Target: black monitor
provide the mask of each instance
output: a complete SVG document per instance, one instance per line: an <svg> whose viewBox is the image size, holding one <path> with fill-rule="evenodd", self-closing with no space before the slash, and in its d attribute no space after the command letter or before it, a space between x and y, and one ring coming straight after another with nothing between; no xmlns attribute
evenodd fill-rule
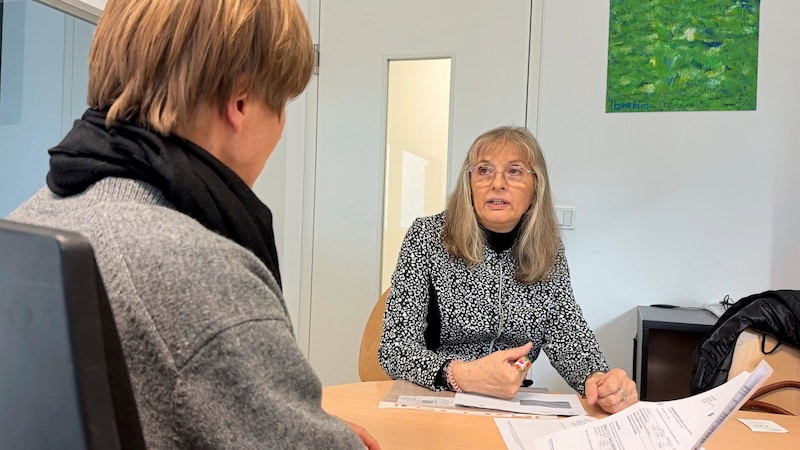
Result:
<svg viewBox="0 0 800 450"><path fill-rule="evenodd" d="M0 431L0 449L74 448L81 449L107 449L143 447L144 443L115 324L90 243L79 234L0 220Z"/></svg>

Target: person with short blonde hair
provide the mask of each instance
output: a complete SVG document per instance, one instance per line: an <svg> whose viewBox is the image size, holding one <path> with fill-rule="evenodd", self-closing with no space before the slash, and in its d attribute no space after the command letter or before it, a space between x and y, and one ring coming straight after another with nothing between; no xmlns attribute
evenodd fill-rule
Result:
<svg viewBox="0 0 800 450"><path fill-rule="evenodd" d="M380 448L377 442L362 428L326 414L321 407L321 383L297 345L283 296L270 210L251 189L284 130L286 102L301 93L313 74L313 50L307 23L295 0L109 0L97 27L91 49L88 99L90 107L56 147L51 148L47 186L13 212L9 219L81 233L91 242L117 325L138 412L123 411L127 418L140 423L145 446L159 449L202 448ZM137 442L126 440L123 446L135 446Z"/></svg>
<svg viewBox="0 0 800 450"><path fill-rule="evenodd" d="M573 388L608 412L614 413L638 401L635 383L620 368L611 370L573 295L565 252L556 221L545 160L537 141L526 128L505 126L490 130L477 137L468 151L443 213L416 219L405 236L387 298L379 354L380 363L392 378L408 380L431 389L470 392L509 399L515 396L539 352L544 350L553 366Z"/></svg>
<svg viewBox="0 0 800 450"><path fill-rule="evenodd" d="M203 107L210 106L216 110L223 111L231 93L237 90L245 91L265 102L269 108L280 115L287 101L299 95L307 85L313 70L314 54L312 43L303 14L295 0L260 1L256 0L230 0L207 3L190 0L164 1L120 1L106 7L96 30L89 57L88 105L95 109L108 109L107 120L109 124L119 119L150 127L164 135L198 125L191 122Z"/></svg>

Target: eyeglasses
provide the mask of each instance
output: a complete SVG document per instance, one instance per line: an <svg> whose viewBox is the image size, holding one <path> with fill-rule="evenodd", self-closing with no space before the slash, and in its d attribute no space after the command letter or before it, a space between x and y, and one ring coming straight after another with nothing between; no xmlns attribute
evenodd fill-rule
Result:
<svg viewBox="0 0 800 450"><path fill-rule="evenodd" d="M487 164L478 164L470 169L469 172L471 174L472 180L478 183L485 183L494 180L497 169L491 165ZM512 164L512 165L505 167L502 172L505 178L508 182L519 183L525 183L527 174L535 174L532 170L527 169L525 166L517 164Z"/></svg>

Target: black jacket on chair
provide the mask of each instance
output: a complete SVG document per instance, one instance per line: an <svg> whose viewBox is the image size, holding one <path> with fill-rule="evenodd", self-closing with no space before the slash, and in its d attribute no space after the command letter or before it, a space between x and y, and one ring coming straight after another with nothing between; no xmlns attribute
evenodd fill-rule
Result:
<svg viewBox="0 0 800 450"><path fill-rule="evenodd" d="M694 351L692 355L693 368L690 389L691 395L706 391L722 384L727 381L736 342L741 332L748 328L773 336L780 342L800 347L800 290L775 290L761 293L742 298L727 309ZM766 353L770 353L778 348L779 344L772 349L761 349Z"/></svg>

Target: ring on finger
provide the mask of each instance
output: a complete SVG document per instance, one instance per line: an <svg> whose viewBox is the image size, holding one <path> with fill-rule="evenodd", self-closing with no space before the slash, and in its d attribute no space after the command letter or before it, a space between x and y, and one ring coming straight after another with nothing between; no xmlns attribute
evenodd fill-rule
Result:
<svg viewBox="0 0 800 450"><path fill-rule="evenodd" d="M619 392L621 395L621 401L623 402L627 401L627 396L626 392L622 389L620 389Z"/></svg>

